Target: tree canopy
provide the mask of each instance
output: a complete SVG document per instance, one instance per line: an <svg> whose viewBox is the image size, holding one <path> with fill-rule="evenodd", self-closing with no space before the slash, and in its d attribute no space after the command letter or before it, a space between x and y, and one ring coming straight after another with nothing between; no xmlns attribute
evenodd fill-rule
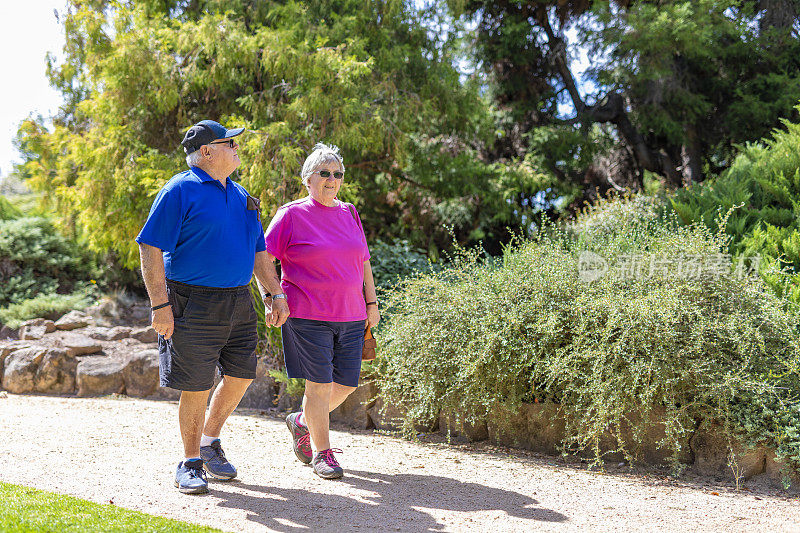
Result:
<svg viewBox="0 0 800 533"><path fill-rule="evenodd" d="M318 141L340 145L348 168L343 198L359 206L371 239L404 240L434 256L455 237L462 245L482 241L490 253L497 253L514 232L527 233L540 219L610 188L641 189L648 173L669 186L701 181L729 166L736 144L759 139L792 113L800 97L800 1L667 0L606 2L547 0L523 2L452 1L427 5L399 0L258 1L254 0L72 0L61 15L66 39L63 62L48 61L50 82L64 94L65 104L49 128L43 119L29 119L20 128L18 143L25 162L16 171L41 192L63 226L99 251L113 251L128 268L139 262L134 239L160 186L185 166L179 142L185 129L204 117L249 130L240 146L242 183L261 200L268 217L282 204L304 194L298 176L305 154ZM583 79L577 73L574 58L581 50L589 52L591 65Z"/></svg>

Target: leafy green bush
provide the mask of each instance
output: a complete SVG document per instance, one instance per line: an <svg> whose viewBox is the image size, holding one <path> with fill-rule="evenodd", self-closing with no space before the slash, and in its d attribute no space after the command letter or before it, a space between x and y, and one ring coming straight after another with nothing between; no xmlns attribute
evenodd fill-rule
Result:
<svg viewBox="0 0 800 533"><path fill-rule="evenodd" d="M773 138L761 143L747 145L736 158L730 168L718 178L677 192L671 202L674 209L684 223L701 222L716 230L718 212L737 207L727 222L726 231L731 238L730 252L735 255L760 256L766 271L763 275L764 281L779 296L785 295L796 305L800 305L800 220L797 215L800 210L800 125L784 121L785 129L774 133Z"/></svg>
<svg viewBox="0 0 800 533"><path fill-rule="evenodd" d="M721 420L730 436L739 435L752 442L765 441L781 455L800 463L800 346L781 303L756 276L734 276L728 268L713 272L702 270L696 275L657 270L630 271L619 268L633 257L645 265L667 259L714 263L726 249L727 238L700 225L682 226L674 216L660 217L641 199L629 205L607 204L605 208L630 215L607 220L602 210L590 210L566 228L543 231L534 240L518 241L496 262L481 261L479 253L464 251L441 272L420 273L390 292L375 370L383 396L407 409L405 427L430 423L443 410L464 414L466 418L485 417L495 406L513 408L523 402L554 402L566 421L565 451L592 451L598 459L603 455L601 444L610 431L616 438L618 449L634 460L636 446L655 422L649 415L657 409L667 432L663 445L671 449L676 463L684 443L702 420ZM579 278L581 262L589 251L606 261L609 272L590 283Z"/></svg>
<svg viewBox="0 0 800 533"><path fill-rule="evenodd" d="M380 288L385 288L418 271L429 271L432 267L425 251L414 247L406 240L397 240L391 243L378 240L370 246L371 259L370 261L376 286Z"/></svg>
<svg viewBox="0 0 800 533"><path fill-rule="evenodd" d="M66 294L60 294L50 293L41 295L0 308L0 322L12 328L18 328L23 321L34 318L42 317L54 320L73 309L83 309L92 303L93 291L88 287L74 293Z"/></svg>
<svg viewBox="0 0 800 533"><path fill-rule="evenodd" d="M0 308L10 304L33 298L41 294L73 292L80 283L88 283L93 276L93 260L75 244L58 234L48 220L37 217L26 217L10 220L0 221L0 303Z"/></svg>
<svg viewBox="0 0 800 533"><path fill-rule="evenodd" d="M0 195L0 220L7 220L17 218L22 214L20 210L16 207L2 195Z"/></svg>

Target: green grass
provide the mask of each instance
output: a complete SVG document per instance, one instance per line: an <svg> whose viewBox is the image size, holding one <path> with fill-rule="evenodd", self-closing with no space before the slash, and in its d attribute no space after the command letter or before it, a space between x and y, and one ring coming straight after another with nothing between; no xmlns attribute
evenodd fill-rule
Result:
<svg viewBox="0 0 800 533"><path fill-rule="evenodd" d="M166 532L219 532L220 530L149 515L140 512L128 510L108 504L99 504L76 498L0 482L0 531L5 533L54 532Z"/></svg>

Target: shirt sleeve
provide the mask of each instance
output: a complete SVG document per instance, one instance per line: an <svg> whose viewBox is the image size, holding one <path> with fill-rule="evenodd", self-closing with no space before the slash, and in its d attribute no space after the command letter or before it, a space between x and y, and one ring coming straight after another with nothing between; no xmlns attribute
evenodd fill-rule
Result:
<svg viewBox="0 0 800 533"><path fill-rule="evenodd" d="M179 188L165 188L160 190L152 205L147 219L142 229L136 239L136 243L147 244L165 251L174 252L178 241L183 214Z"/></svg>
<svg viewBox="0 0 800 533"><path fill-rule="evenodd" d="M363 261L368 261L371 257L367 243L362 223L360 217L357 210L354 205L350 204L350 208L352 208L352 212L355 213L355 220L360 231L364 249L364 256Z"/></svg>
<svg viewBox="0 0 800 533"><path fill-rule="evenodd" d="M291 217L287 208L280 208L271 221L264 235L265 248L268 253L282 261L290 242L291 236Z"/></svg>
<svg viewBox="0 0 800 533"><path fill-rule="evenodd" d="M259 221L259 229L256 240L255 247L255 253L261 252L266 250L265 236L263 226Z"/></svg>

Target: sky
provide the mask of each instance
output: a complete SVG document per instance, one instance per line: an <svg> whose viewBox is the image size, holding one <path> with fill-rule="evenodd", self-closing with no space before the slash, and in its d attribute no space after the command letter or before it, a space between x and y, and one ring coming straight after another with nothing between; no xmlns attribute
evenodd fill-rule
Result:
<svg viewBox="0 0 800 533"><path fill-rule="evenodd" d="M46 117L53 115L61 103L60 94L49 86L45 73L45 57L48 51L60 58L64 41L63 28L57 22L53 9L63 11L66 3L62 0L23 0L6 6L0 20L0 48L3 52L0 62L4 76L0 101L0 177L8 175L12 169L13 162L19 161L19 155L12 143L20 122L31 114L40 114Z"/></svg>

